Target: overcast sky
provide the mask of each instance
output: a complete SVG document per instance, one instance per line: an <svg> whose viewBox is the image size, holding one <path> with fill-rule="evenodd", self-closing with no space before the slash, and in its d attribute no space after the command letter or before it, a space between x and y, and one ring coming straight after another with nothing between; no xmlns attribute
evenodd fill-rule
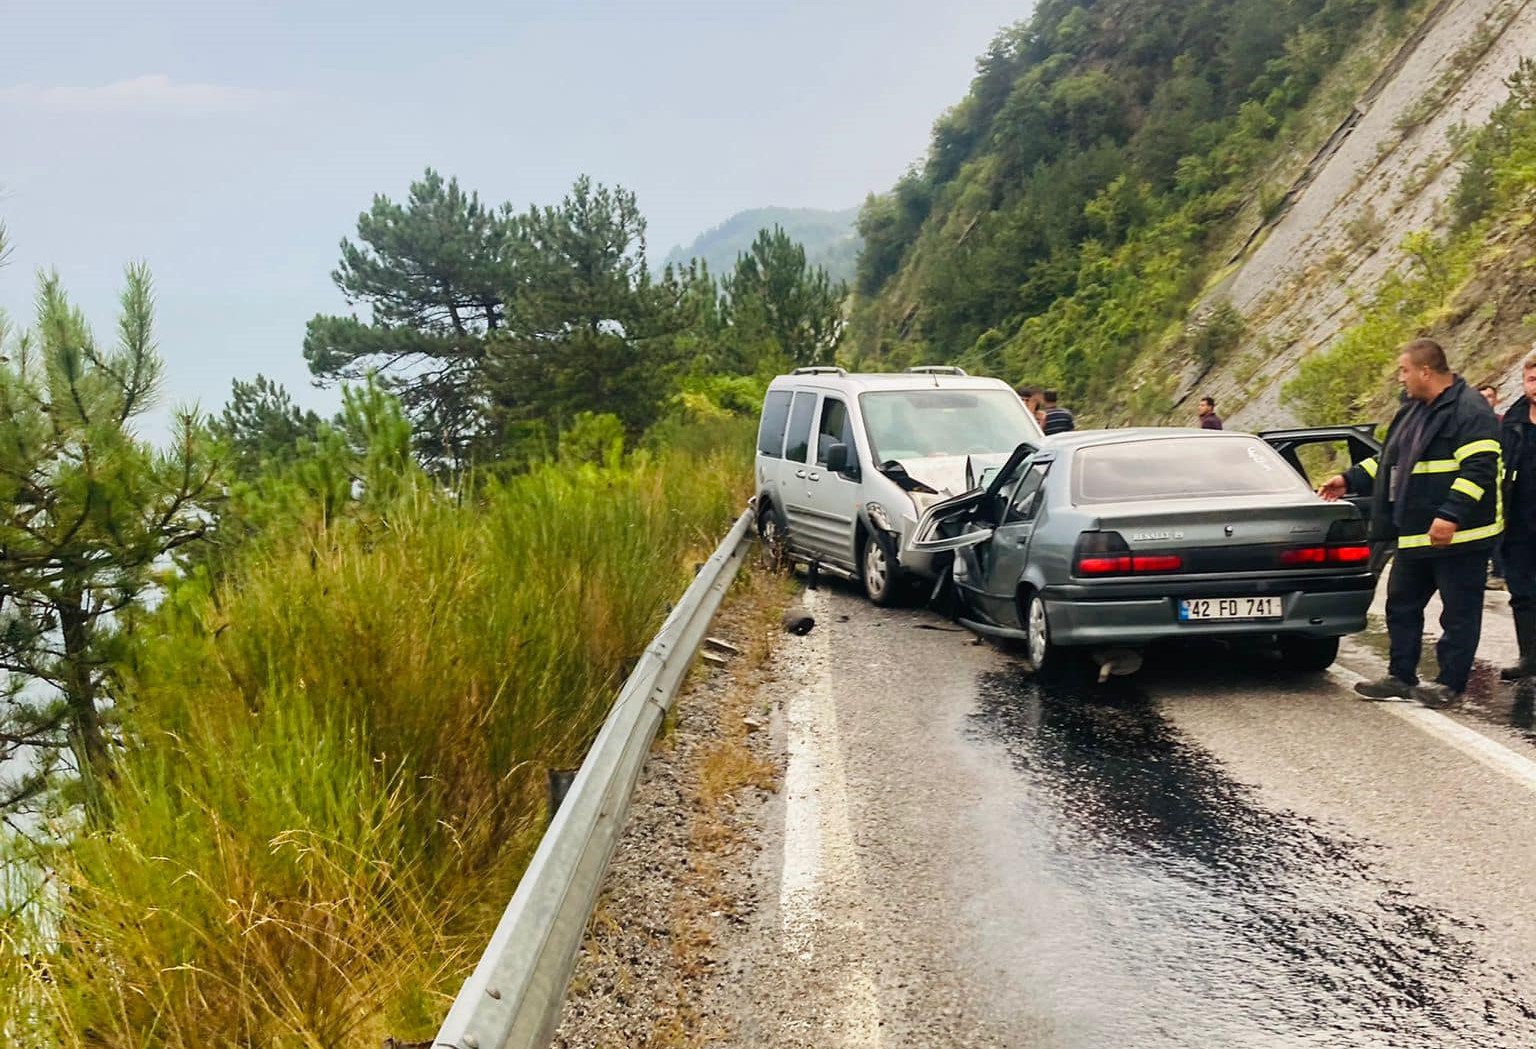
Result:
<svg viewBox="0 0 1536 1049"><path fill-rule="evenodd" d="M341 312L345 304L329 279L340 241L376 192L398 198L428 164L494 202L553 203L580 173L635 190L648 220L654 258L744 208L769 205L844 208L888 187L924 149L934 117L964 96L978 56L998 28L1028 15L1028 0L840 0L763 2L622 0L454 3L182 0L0 0L6 45L0 69L0 214L15 248L11 266L0 271L0 305L16 320L30 319L35 270L54 266L101 336L110 336L123 264L147 259L159 289L159 346L169 368L164 401L219 408L233 379L262 372L286 383L301 400L325 409L334 397L311 389L301 350L305 322L317 312Z"/></svg>

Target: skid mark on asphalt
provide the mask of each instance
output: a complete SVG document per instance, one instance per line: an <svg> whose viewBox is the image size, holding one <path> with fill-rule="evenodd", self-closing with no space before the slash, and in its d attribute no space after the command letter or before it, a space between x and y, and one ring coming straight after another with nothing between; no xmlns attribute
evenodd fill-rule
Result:
<svg viewBox="0 0 1536 1049"><path fill-rule="evenodd" d="M879 1048L881 1022L878 994L872 974L839 950L864 939L862 917L863 883L849 822L847 788L831 681L830 629L822 624L805 637L802 686L787 704L788 761L785 777L785 830L779 907L784 949L841 985L823 1000L827 1007L842 1012L830 1026L840 1035L839 1046ZM824 623L827 605L817 591L806 591L806 609Z"/></svg>
<svg viewBox="0 0 1536 1049"><path fill-rule="evenodd" d="M1186 1046L1529 1046L1536 1040L1536 1015L1509 974L1493 970L1474 945L1475 928L1421 902L1376 866L1371 847L1292 813L1265 808L1254 790L1234 780L1216 758L1178 732L1135 685L1065 693L1042 688L1023 674L1003 673L983 677L972 728L979 738L1002 741L1021 780L1021 809L1039 830L1038 855L1020 857L1020 867L1037 864L1058 887L1076 895L1075 913L1094 915L1087 945L1030 960L1037 980L1093 989L1092 1009L1076 1005L1087 1045Z"/></svg>

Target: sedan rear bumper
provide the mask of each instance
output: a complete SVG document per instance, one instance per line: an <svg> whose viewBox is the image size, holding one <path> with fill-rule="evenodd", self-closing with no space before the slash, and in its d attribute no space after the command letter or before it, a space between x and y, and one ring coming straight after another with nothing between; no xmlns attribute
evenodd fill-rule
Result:
<svg viewBox="0 0 1536 1049"><path fill-rule="evenodd" d="M1114 594L1095 593L1097 587L1077 586L1047 589L1042 593L1053 642L1062 645L1138 645L1165 639L1185 637L1233 637L1280 634L1321 637L1341 636L1363 630L1373 593L1370 578L1343 580L1336 577L1317 587L1285 589L1278 585L1208 584L1176 594L1146 592L1151 588L1137 587L1140 593ZM1283 615L1280 619L1182 622L1178 619L1179 600L1190 597L1243 596L1259 593L1281 596Z"/></svg>

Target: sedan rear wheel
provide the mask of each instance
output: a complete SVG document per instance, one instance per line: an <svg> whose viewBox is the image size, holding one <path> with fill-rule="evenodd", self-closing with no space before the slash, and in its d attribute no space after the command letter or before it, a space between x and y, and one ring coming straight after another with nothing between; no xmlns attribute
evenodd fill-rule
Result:
<svg viewBox="0 0 1536 1049"><path fill-rule="evenodd" d="M1335 662L1340 644L1339 637L1282 636L1279 640L1279 648L1282 659L1288 669L1305 672L1313 672L1325 670Z"/></svg>
<svg viewBox="0 0 1536 1049"><path fill-rule="evenodd" d="M1031 593L1026 608L1025 620L1027 655L1037 674L1044 674L1053 671L1062 660L1060 649L1052 643L1048 619L1043 601L1038 593Z"/></svg>

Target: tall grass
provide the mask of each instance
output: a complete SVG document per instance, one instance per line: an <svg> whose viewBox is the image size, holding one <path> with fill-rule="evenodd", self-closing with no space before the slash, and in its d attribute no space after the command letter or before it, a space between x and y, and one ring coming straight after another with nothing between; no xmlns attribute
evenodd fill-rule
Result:
<svg viewBox="0 0 1536 1049"><path fill-rule="evenodd" d="M321 523L319 512L257 542L218 585L186 583L159 609L135 670L126 717L131 732L112 797L110 829L79 838L50 862L58 883L45 944L1 946L0 1001L12 1002L8 1035L24 1042L100 1047L329 1047L431 1036L512 890L542 827L544 769L577 765L617 685L747 494L749 436L737 428L704 449L636 457L623 467L549 467L489 486L463 503L425 484L411 485L379 512Z"/></svg>

